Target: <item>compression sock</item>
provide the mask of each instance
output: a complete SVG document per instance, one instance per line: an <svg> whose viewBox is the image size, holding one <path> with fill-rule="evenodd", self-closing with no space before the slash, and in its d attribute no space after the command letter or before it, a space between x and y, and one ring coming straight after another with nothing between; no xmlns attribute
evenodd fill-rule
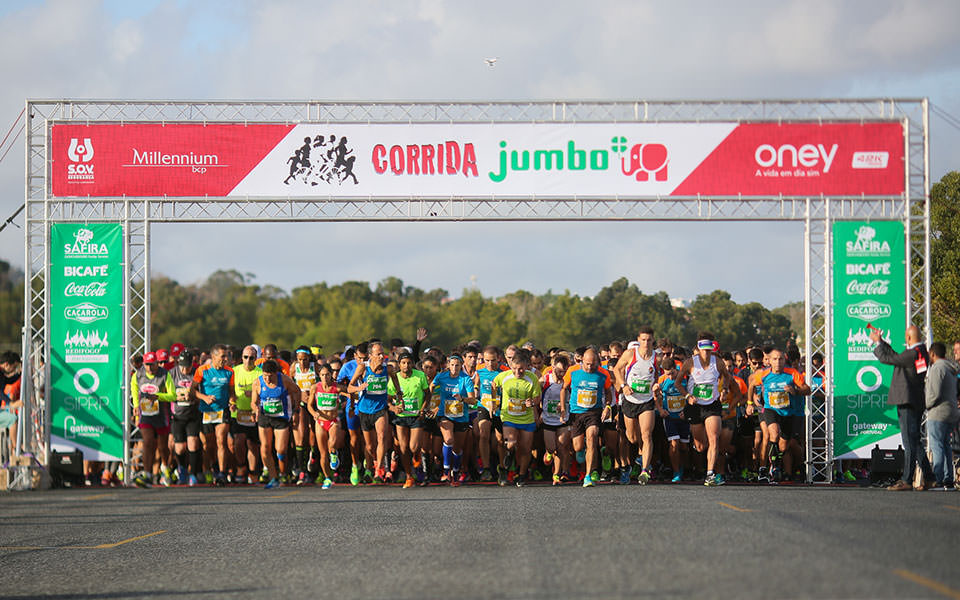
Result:
<svg viewBox="0 0 960 600"><path fill-rule="evenodd" d="M305 446L295 446L296 462L296 466L299 470L303 471L307 470Z"/></svg>
<svg viewBox="0 0 960 600"><path fill-rule="evenodd" d="M189 451L189 457L190 469L192 474L199 477L202 472L202 456L200 450L194 451Z"/></svg>
<svg viewBox="0 0 960 600"><path fill-rule="evenodd" d="M188 454L186 450L176 454L177 461L180 468L186 469L188 465Z"/></svg>
<svg viewBox="0 0 960 600"><path fill-rule="evenodd" d="M453 450L451 445L443 444L442 450L443 458L443 467L445 471L451 468L451 457L453 454Z"/></svg>
<svg viewBox="0 0 960 600"><path fill-rule="evenodd" d="M453 471L459 471L461 466L462 457L462 453L452 452L453 466Z"/></svg>

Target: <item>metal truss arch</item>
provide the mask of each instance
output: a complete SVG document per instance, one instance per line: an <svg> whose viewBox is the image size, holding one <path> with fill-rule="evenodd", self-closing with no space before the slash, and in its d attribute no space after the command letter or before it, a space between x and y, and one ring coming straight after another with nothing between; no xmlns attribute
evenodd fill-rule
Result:
<svg viewBox="0 0 960 600"><path fill-rule="evenodd" d="M701 100L580 100L476 102L347 101L137 100L42 99L26 101L24 361L25 426L20 450L46 455L49 451L49 345L47 304L48 256L50 225L59 222L115 222L123 224L127 275L125 361L150 346L150 230L152 223L297 222L610 221L742 221L803 223L805 248L805 351L809 373L811 354L821 352L832 365L830 276L832 265L830 242L831 223L838 220L902 220L907 228L908 317L930 335L929 117L927 99L865 98L855 99ZM108 123L625 123L781 121L878 121L902 122L906 135L906 195L871 197L665 197L521 196L425 198L417 197L375 198L332 196L304 198L53 198L49 178L49 129L51 122L83 124ZM824 396L809 399L806 449L809 482L829 482L832 478L832 386L828 370Z"/></svg>

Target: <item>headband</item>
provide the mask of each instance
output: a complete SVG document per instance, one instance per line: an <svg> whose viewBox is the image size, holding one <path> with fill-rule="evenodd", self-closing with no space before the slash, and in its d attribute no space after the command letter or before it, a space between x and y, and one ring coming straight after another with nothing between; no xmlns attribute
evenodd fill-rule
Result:
<svg viewBox="0 0 960 600"><path fill-rule="evenodd" d="M711 340L698 340L697 344L697 348L703 350L714 350L714 342Z"/></svg>

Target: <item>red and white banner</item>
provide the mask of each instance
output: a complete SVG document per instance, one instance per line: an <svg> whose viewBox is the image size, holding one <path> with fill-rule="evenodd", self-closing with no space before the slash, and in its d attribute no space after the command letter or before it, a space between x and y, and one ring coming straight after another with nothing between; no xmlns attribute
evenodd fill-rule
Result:
<svg viewBox="0 0 960 600"><path fill-rule="evenodd" d="M471 124L104 124L82 125L56 123L51 126L50 178L53 196L88 197L357 197L624 196L718 196L901 195L905 190L904 137L901 123L753 123Z"/></svg>

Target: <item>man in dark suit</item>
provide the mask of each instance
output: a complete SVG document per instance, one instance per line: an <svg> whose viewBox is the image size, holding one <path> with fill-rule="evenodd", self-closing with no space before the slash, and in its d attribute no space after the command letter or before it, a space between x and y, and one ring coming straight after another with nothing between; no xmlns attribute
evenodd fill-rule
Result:
<svg viewBox="0 0 960 600"><path fill-rule="evenodd" d="M907 347L903 352L896 353L887 342L883 340L878 329L870 328L870 337L877 345L874 350L874 354L881 363L895 366L888 395L888 405L895 405L897 409L904 454L904 470L901 479L886 489L893 491L903 491L911 489L915 465L919 462L924 478L923 484L915 488L919 491L926 489L933 480L933 472L922 446L920 427L925 408L924 397L924 376L930 360L925 346L921 341L919 329L915 326L911 326L906 329L905 336Z"/></svg>

